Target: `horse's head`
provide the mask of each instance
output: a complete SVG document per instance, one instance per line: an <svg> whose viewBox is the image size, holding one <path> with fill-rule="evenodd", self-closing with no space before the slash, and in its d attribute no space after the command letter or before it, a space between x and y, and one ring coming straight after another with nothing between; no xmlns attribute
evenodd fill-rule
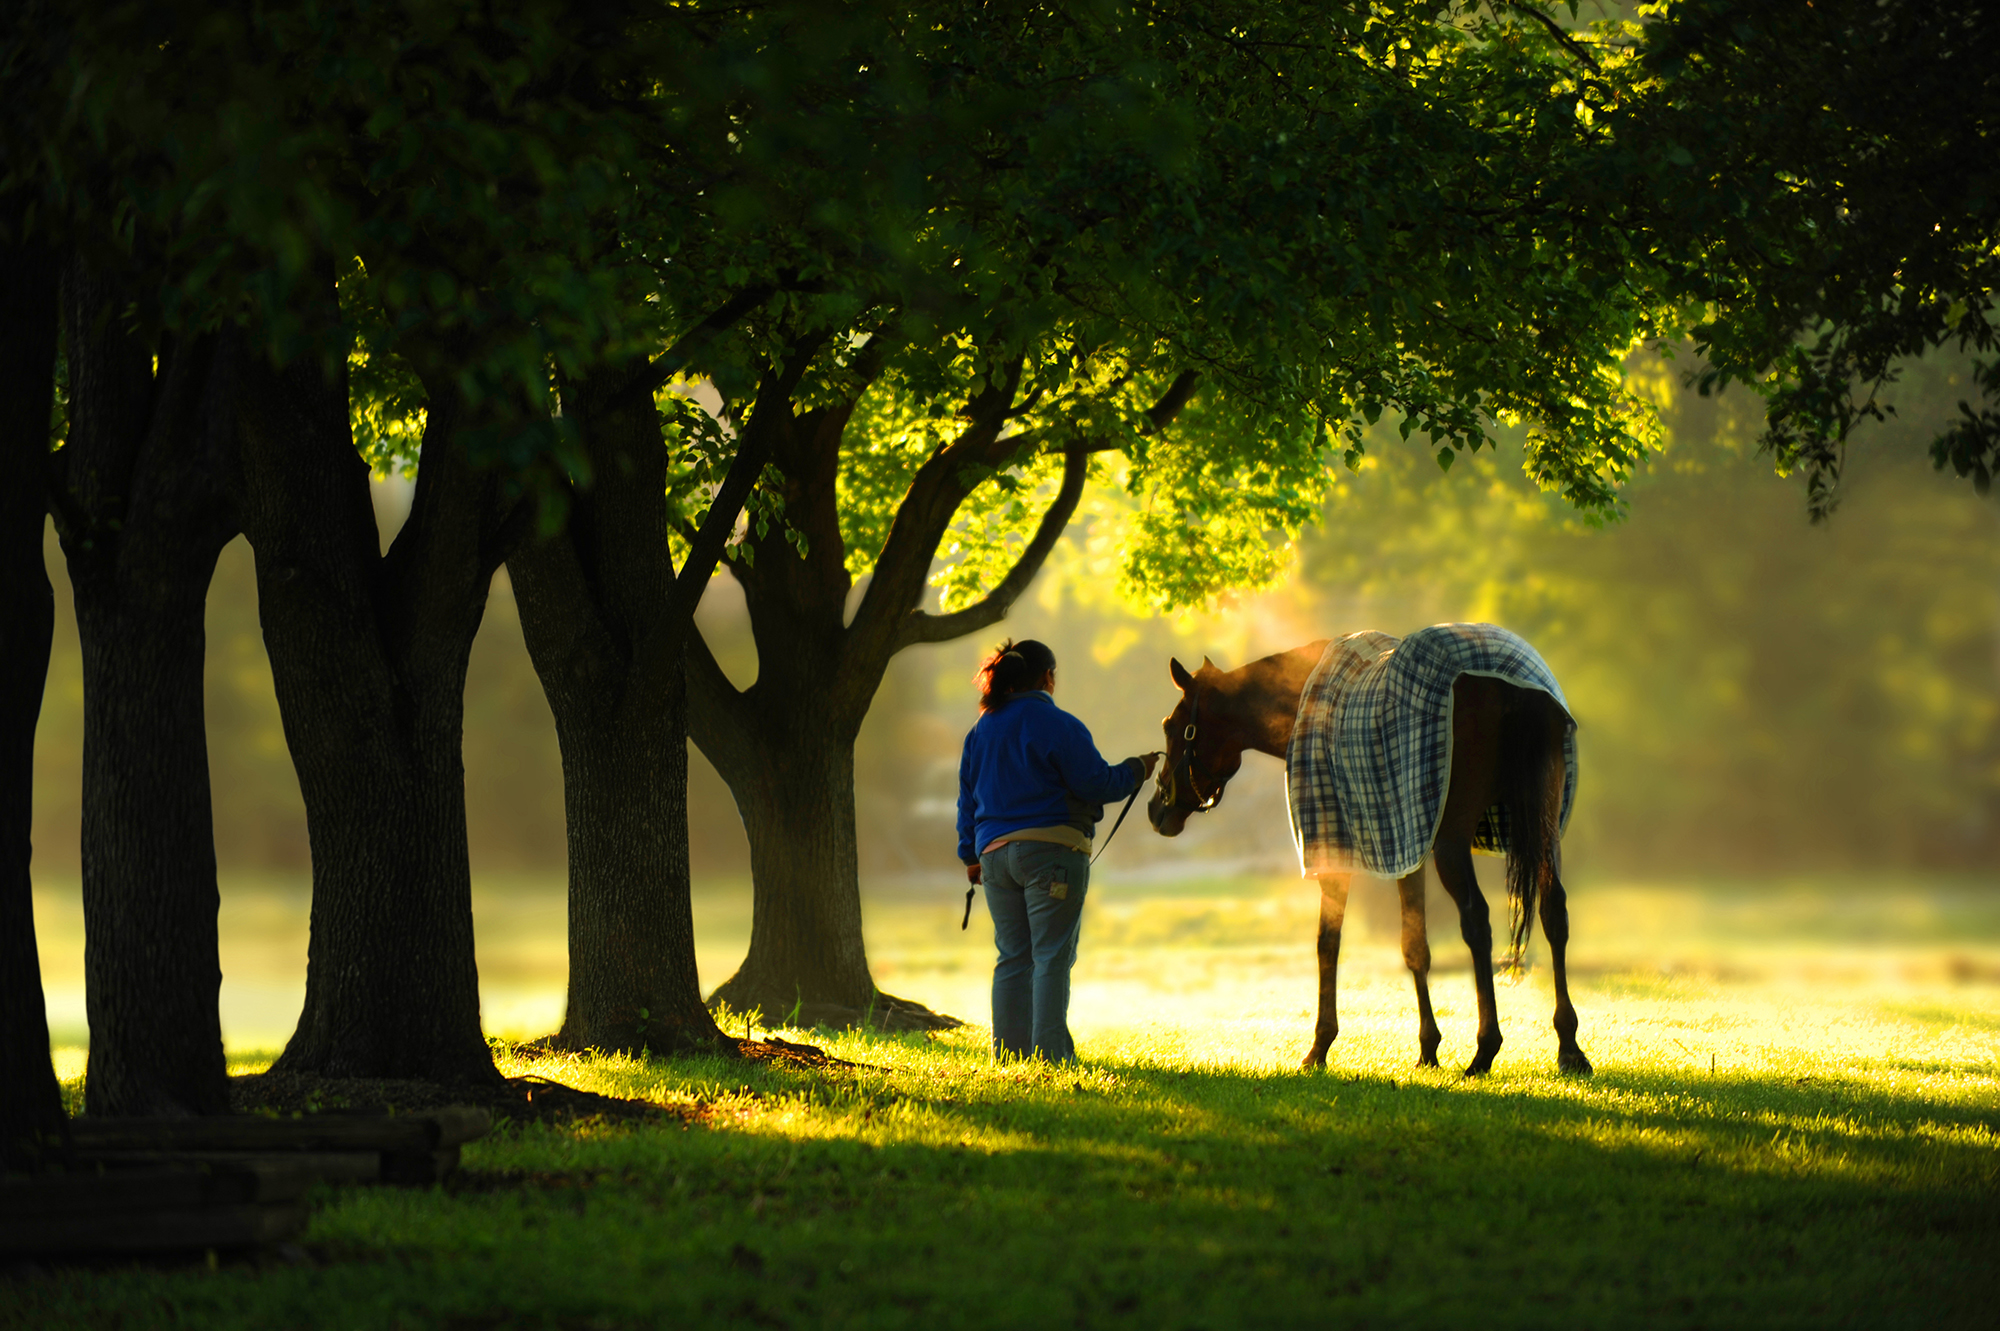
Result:
<svg viewBox="0 0 2000 1331"><path fill-rule="evenodd" d="M1181 833L1190 814L1211 809L1220 801L1226 784L1241 767L1245 742L1230 713L1230 697L1221 686L1223 674L1205 657L1201 669L1192 676L1176 659L1170 662L1171 675L1183 696L1163 723L1167 747L1153 796L1146 807L1150 823L1159 834L1171 837Z"/></svg>

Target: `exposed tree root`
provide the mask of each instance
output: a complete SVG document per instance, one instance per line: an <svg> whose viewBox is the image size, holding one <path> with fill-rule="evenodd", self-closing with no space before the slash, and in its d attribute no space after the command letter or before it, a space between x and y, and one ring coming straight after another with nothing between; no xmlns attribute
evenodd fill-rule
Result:
<svg viewBox="0 0 2000 1331"><path fill-rule="evenodd" d="M273 1072L231 1078L231 1107L238 1112L259 1111L341 1113L418 1112L450 1105L475 1105L490 1109L496 1116L531 1122L563 1122L592 1117L622 1119L689 1118L691 1109L605 1095L573 1088L541 1077L517 1077L494 1082L437 1083L412 1080L324 1077L314 1074Z"/></svg>
<svg viewBox="0 0 2000 1331"><path fill-rule="evenodd" d="M736 1013L754 1009L762 1012L761 1024L781 1024L787 1028L843 1030L868 1029L890 1032L950 1030L966 1025L961 1019L935 1011L915 1001L877 991L873 1003L863 1008L828 1002L780 1001L773 995L768 1006L726 985L709 999L711 1007L725 1004Z"/></svg>

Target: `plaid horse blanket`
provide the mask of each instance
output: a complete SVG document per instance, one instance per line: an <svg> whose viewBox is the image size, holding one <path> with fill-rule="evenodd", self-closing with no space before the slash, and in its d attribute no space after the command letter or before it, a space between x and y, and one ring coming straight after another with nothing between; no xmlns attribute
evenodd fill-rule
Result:
<svg viewBox="0 0 2000 1331"><path fill-rule="evenodd" d="M1453 684L1463 673L1495 677L1520 687L1544 690L1568 711L1561 689L1545 663L1529 644L1513 633L1487 624L1443 624L1419 630L1401 639L1372 630L1331 641L1305 684L1286 758L1292 829L1304 876L1361 870L1395 878L1418 868L1430 850L1446 799L1451 767ZM1475 850L1505 855L1510 844L1504 808L1489 808L1477 829ZM1565 773L1560 824L1567 827L1578 777L1574 727L1565 739Z"/></svg>

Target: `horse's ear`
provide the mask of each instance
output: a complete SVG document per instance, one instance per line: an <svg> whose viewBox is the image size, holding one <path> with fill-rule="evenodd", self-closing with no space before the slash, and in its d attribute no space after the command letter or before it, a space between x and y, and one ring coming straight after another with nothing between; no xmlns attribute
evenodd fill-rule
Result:
<svg viewBox="0 0 2000 1331"><path fill-rule="evenodd" d="M1176 658L1170 658L1170 672L1174 682L1184 693L1193 687L1194 680Z"/></svg>
<svg viewBox="0 0 2000 1331"><path fill-rule="evenodd" d="M1203 669L1207 671L1215 671L1218 669L1208 657L1204 654L1203 663Z"/></svg>

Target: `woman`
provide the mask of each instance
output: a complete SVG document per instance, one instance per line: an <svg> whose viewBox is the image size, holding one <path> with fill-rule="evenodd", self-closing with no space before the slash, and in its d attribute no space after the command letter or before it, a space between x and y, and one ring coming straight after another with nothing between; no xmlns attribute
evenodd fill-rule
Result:
<svg viewBox="0 0 2000 1331"><path fill-rule="evenodd" d="M1104 762L1083 724L1053 704L1055 657L1043 643L1029 640L1002 643L976 674L981 716L966 738L961 761L958 813L959 851L971 884L984 885L998 948L992 991L995 1056L1034 1054L1056 1063L1075 1060L1066 1017L1094 830L1106 803L1127 798L1153 773L1159 753L1128 758L1116 766Z"/></svg>

